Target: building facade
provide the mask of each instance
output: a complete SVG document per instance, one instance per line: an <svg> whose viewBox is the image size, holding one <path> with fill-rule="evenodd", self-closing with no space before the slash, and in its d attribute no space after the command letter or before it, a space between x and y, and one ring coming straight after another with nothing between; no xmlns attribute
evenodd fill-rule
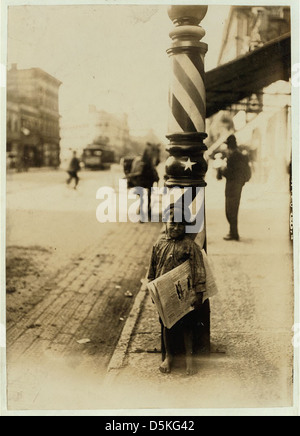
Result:
<svg viewBox="0 0 300 436"><path fill-rule="evenodd" d="M224 32L221 49L218 62L219 65L229 62L281 36L290 32L290 7L282 6L263 6L259 7L247 6L232 6Z"/></svg>
<svg viewBox="0 0 300 436"><path fill-rule="evenodd" d="M253 179L260 183L269 183L280 188L288 179L288 171L291 158L291 83L282 80L273 83L259 92L230 106L225 110L220 112L209 120L210 146L217 144L220 137L226 135L226 131L234 131L240 145L248 149L252 159L253 169ZM290 8L281 6L269 7L232 6L225 28L219 60L219 66L231 62L262 46L290 33ZM272 62L272 59L267 59L266 62Z"/></svg>
<svg viewBox="0 0 300 436"><path fill-rule="evenodd" d="M129 134L128 117L126 113L119 115L115 114L111 114L103 110L97 110L95 106L90 106L89 110L92 124L94 129L94 135L95 141L103 141L112 147L115 153L119 158L125 154L127 149L129 145L130 136Z"/></svg>
<svg viewBox="0 0 300 436"><path fill-rule="evenodd" d="M85 113L81 113L80 117L77 121L74 117L70 122L66 121L62 124L61 134L62 138L62 160L66 160L70 158L70 150L76 151L80 156L84 148L93 143L103 143L111 147L114 152L117 159L124 155L124 152L129 145L130 138L128 125L127 114L118 115L109 113L103 110L97 110L96 106L90 105L88 109Z"/></svg>
<svg viewBox="0 0 300 436"><path fill-rule="evenodd" d="M60 163L60 140L59 89L61 82L44 71L38 68L25 69L21 70L14 64L7 74L7 153L8 167L20 170L26 169L30 167L40 167L45 166L58 167Z"/></svg>
<svg viewBox="0 0 300 436"><path fill-rule="evenodd" d="M129 156L135 156L143 152L147 141L148 142L158 143L159 141L155 134L150 130L144 137L133 137L130 133L127 114L112 114L104 110L98 110L95 105L90 105L87 111L81 113L77 120L73 117L71 121L63 120L61 128L61 157L63 167L67 166L69 160L71 155L71 151L76 151L79 156L88 145L94 143L101 143L107 145L114 151L116 162L119 162L122 157Z"/></svg>

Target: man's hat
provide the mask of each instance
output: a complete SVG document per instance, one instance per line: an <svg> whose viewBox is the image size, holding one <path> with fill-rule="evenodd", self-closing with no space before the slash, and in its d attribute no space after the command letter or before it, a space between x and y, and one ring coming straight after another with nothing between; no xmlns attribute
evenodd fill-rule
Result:
<svg viewBox="0 0 300 436"><path fill-rule="evenodd" d="M235 148L237 147L237 143L235 135L231 134L233 135L231 135L226 139L225 144L229 145L228 146L228 148Z"/></svg>

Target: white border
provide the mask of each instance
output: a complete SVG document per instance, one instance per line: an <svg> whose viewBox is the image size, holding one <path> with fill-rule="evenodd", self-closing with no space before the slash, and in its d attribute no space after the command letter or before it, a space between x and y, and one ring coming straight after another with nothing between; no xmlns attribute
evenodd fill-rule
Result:
<svg viewBox="0 0 300 436"><path fill-rule="evenodd" d="M290 408L228 409L157 409L123 410L65 411L61 410L55 411L7 411L6 404L6 372L5 349L1 347L0 352L1 389L0 394L0 415L13 416L138 416L179 416L226 416L230 415L239 416L295 416L299 416L300 381L299 374L299 348L295 349L294 364L294 405ZM222 0L207 1L183 0L179 1L149 0L147 2L135 1L92 0L88 1L76 0L26 0L2 0L0 13L1 23L1 75L6 72L7 46L7 6L30 5L101 5L116 4L149 5L187 4L222 5L249 5L253 6L253 2L241 0L226 1ZM299 144L299 121L300 117L299 98L299 88L292 87L292 133L293 161L292 165L294 185L293 197L294 205L294 256L295 278L295 323L300 323L299 274L299 233L300 228L299 223L300 208L299 203L299 169L300 163ZM1 262L0 293L0 323L5 324L5 248L6 182L6 126L5 117L1 117L0 136L2 145L0 154L1 174L0 182L1 204L1 215L0 219L1 227L1 245L0 258ZM291 7L292 27L292 65L300 63L299 43L300 39L299 29L300 25L300 15L299 0L257 0L254 5L258 6L285 5ZM6 82L1 79L1 94L0 101L2 114L6 114L6 89L2 86Z"/></svg>

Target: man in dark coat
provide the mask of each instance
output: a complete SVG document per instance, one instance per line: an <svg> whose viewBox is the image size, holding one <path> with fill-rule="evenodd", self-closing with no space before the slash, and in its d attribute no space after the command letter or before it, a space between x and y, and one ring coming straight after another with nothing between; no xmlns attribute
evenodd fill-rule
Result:
<svg viewBox="0 0 300 436"><path fill-rule="evenodd" d="M79 181L79 177L78 177L77 173L80 169L80 164L78 158L76 157L76 153L74 150L73 154L73 158L72 158L67 171L69 175L69 177L66 182L68 184L70 184L71 181L74 177L75 181L74 189L76 189Z"/></svg>
<svg viewBox="0 0 300 436"><path fill-rule="evenodd" d="M158 182L158 177L157 172L155 167L159 164L159 159L156 155L156 151L153 144L147 142L146 148L142 156L143 168L141 176L141 186L147 189L151 189L154 183L154 182Z"/></svg>
<svg viewBox="0 0 300 436"><path fill-rule="evenodd" d="M153 144L147 142L146 148L143 154L142 158L143 166L142 173L140 177L140 186L148 190L148 213L150 219L151 217L151 189L154 183L159 181L158 173L157 172L156 167L159 163L159 158L157 154Z"/></svg>
<svg viewBox="0 0 300 436"><path fill-rule="evenodd" d="M242 154L238 149L236 138L234 135L230 135L225 142L227 145L228 150L227 167L221 171L221 175L226 178L226 187L225 191L226 205L226 217L230 226L229 234L223 239L227 241L233 240L237 241L239 240L238 225L238 214L242 190L245 182L249 180L249 166L248 157Z"/></svg>

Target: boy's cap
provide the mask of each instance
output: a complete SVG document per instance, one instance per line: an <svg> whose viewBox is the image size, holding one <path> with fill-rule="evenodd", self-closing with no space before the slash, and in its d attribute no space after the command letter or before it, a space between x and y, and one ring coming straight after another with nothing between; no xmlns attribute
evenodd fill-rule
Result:
<svg viewBox="0 0 300 436"><path fill-rule="evenodd" d="M187 207L183 208L181 204L172 203L168 205L164 211L163 217L163 221L166 222L170 221L170 213L173 212L176 218L176 214L178 214L178 218L182 217L182 221L174 221L177 222L181 222L184 224L191 224L191 213L189 208Z"/></svg>

